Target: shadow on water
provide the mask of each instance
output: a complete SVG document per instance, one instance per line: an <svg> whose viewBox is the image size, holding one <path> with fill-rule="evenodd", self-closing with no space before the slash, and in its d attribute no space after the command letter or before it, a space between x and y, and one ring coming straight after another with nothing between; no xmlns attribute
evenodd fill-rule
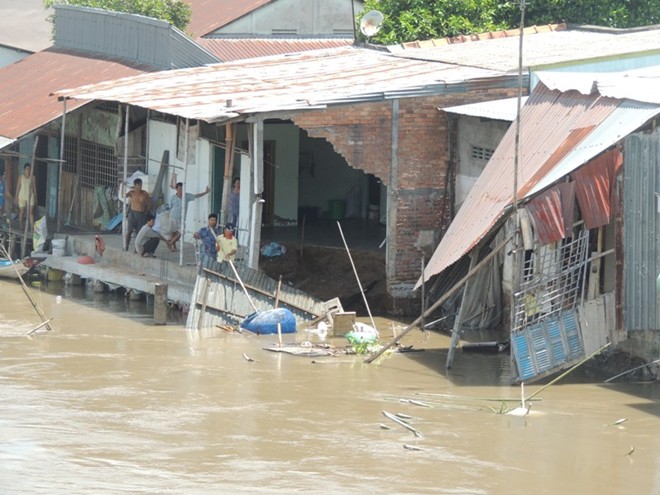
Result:
<svg viewBox="0 0 660 495"><path fill-rule="evenodd" d="M68 300L96 310L112 313L124 318L129 318L135 321L141 322L145 325L153 325L153 296L143 294L134 299L122 288L100 292L96 292L91 284L75 285L68 285L61 281L43 281L39 286L39 290ZM185 325L185 316L179 308L171 307L167 314L167 324L178 325Z"/></svg>

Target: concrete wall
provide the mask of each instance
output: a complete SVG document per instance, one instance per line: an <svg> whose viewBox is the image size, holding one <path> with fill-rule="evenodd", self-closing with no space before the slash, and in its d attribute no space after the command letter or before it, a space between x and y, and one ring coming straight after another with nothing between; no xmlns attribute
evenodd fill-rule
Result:
<svg viewBox="0 0 660 495"><path fill-rule="evenodd" d="M256 10L209 35L209 37L218 37L232 35L257 35L268 36L289 33L299 36L319 36L317 35L352 37L353 33L353 14L350 2L346 0L279 0ZM356 14L362 10L362 3L355 0L354 5Z"/></svg>
<svg viewBox="0 0 660 495"><path fill-rule="evenodd" d="M511 123L493 120L484 120L477 117L461 115L458 119L457 126L457 150L455 205L457 211L464 201L467 195L487 164L488 160L475 158L472 155L473 148L477 147L494 151L497 147Z"/></svg>
<svg viewBox="0 0 660 495"><path fill-rule="evenodd" d="M204 191L206 186L210 184L210 177L212 161L210 143L204 139L197 140L195 147L195 161L190 163L185 167L182 160L177 159L175 147L177 140L177 129L175 125L159 121L149 120L148 176L151 190L159 172L163 151L169 150L169 158L170 168L165 180L165 197L167 202L174 194L174 190L169 188L171 174L176 172L178 181L184 182L184 188L186 192L195 194ZM185 240L190 242L192 238L192 233L206 224L208 215L211 210L211 195L206 195L189 203L186 219L186 229ZM183 171L186 167L188 173Z"/></svg>

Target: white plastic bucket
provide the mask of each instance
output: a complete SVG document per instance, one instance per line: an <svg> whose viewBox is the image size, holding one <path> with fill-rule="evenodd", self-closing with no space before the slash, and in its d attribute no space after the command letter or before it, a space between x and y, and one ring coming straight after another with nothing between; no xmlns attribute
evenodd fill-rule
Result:
<svg viewBox="0 0 660 495"><path fill-rule="evenodd" d="M64 239L53 239L51 242L53 248L59 248L64 249L66 245L66 240Z"/></svg>
<svg viewBox="0 0 660 495"><path fill-rule="evenodd" d="M52 255L55 256L65 256L66 239L54 239L51 241L52 249Z"/></svg>

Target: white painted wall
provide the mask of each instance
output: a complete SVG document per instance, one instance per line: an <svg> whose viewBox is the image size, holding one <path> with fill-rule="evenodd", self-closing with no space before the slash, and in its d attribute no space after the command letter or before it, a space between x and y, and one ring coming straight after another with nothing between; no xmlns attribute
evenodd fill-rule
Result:
<svg viewBox="0 0 660 495"><path fill-rule="evenodd" d="M292 124L284 124L270 125L266 124L264 128L264 140L275 140L275 192L274 214L278 217L297 222L298 208L298 171L299 149L299 128ZM271 166L265 163L264 167Z"/></svg>
<svg viewBox="0 0 660 495"><path fill-rule="evenodd" d="M174 195L174 190L169 188L172 173L176 172L178 181L184 182L184 190L189 193L196 194L205 190L206 186L210 184L211 156L211 144L205 139L197 139L195 150L195 161L188 164L186 174L184 170L184 163L176 158L177 129L175 125L159 121L149 120L149 129L148 170L150 188L154 186L160 167L160 161L165 150L169 150L170 162L171 167L164 181L166 202ZM192 233L207 224L207 218L211 208L210 194L191 202L188 206L184 239L189 242L192 240Z"/></svg>
<svg viewBox="0 0 660 495"><path fill-rule="evenodd" d="M338 36L340 32L343 37L353 37L353 12L351 8L351 3L347 0L279 0L256 10L211 34L210 37L237 34L253 34L269 36L275 34L280 30L294 31L296 35L301 36L333 35ZM362 2L354 1L355 15L363 9Z"/></svg>

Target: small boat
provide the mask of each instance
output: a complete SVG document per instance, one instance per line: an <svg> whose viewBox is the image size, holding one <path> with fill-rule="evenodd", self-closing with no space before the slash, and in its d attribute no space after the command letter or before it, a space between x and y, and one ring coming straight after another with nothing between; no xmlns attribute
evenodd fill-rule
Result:
<svg viewBox="0 0 660 495"><path fill-rule="evenodd" d="M15 261L10 260L5 258L6 259L0 259L0 277L7 278L16 279L20 276L25 275L33 266L27 266L24 262L19 260Z"/></svg>
<svg viewBox="0 0 660 495"><path fill-rule="evenodd" d="M281 333L296 333L296 319L292 312L284 308L277 308L275 309L252 313L246 317L240 327L256 334L278 334L278 325L279 323Z"/></svg>

